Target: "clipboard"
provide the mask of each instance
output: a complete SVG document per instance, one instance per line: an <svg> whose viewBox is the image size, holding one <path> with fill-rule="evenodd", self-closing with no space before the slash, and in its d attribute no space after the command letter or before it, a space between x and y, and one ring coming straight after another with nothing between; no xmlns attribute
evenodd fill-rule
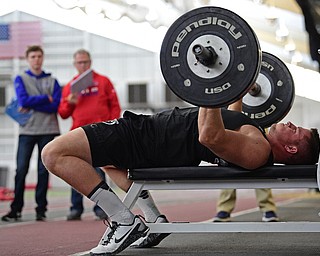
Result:
<svg viewBox="0 0 320 256"><path fill-rule="evenodd" d="M5 114L6 114L14 120L21 126L25 126L32 115L33 114L33 110L29 110L29 111L24 113L20 112L19 111L20 105L19 107L18 100L16 99L12 99L10 103L5 107Z"/></svg>
<svg viewBox="0 0 320 256"><path fill-rule="evenodd" d="M89 69L83 73L73 81L71 83L71 93L78 93L87 88L87 87L92 85L93 81L93 70L91 69Z"/></svg>

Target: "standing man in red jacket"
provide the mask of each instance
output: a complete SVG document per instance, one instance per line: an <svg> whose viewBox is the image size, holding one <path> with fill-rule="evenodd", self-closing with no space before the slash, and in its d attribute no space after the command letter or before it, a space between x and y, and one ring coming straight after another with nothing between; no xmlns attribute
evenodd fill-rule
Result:
<svg viewBox="0 0 320 256"><path fill-rule="evenodd" d="M78 73L71 81L67 83L62 92L62 96L58 112L63 119L66 119L72 116L72 125L71 130L87 124L115 119L120 117L121 110L117 95L113 85L109 78L93 71L92 78L92 84L90 84L84 89L79 92L71 92L71 86L72 82L85 72L91 68L91 57L89 52L83 49L79 49L73 54L74 62L74 66L78 72ZM83 196L72 188L71 201L72 205L67 220L80 220L84 210L83 203ZM94 208L95 215L100 219L104 219L107 215L100 208L99 206L95 205ZM105 173L100 168L96 168L97 173L105 180Z"/></svg>

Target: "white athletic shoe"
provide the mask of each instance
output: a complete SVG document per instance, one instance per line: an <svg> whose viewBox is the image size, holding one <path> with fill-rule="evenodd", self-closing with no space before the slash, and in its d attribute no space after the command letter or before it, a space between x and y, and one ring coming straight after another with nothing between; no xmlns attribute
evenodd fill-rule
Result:
<svg viewBox="0 0 320 256"><path fill-rule="evenodd" d="M111 226L107 228L105 233L99 243L97 247L93 248L90 252L90 255L103 255L105 256L114 255L120 252L126 248L134 242L140 238L146 236L149 230L149 229L140 218L139 216L135 216L132 224L120 224L113 222Z"/></svg>
<svg viewBox="0 0 320 256"><path fill-rule="evenodd" d="M106 244L108 242L113 234L114 231L112 227L112 223L109 222L109 219L105 219L103 222L107 227L106 231L105 232L100 240L98 245L101 245L105 243L106 240Z"/></svg>
<svg viewBox="0 0 320 256"><path fill-rule="evenodd" d="M150 233L145 237L143 237L139 239L130 246L130 247L139 248L148 248L153 247L157 245L165 238L171 234L169 233ZM163 215L159 215L161 216L158 216L155 222L152 223L168 223L167 217Z"/></svg>

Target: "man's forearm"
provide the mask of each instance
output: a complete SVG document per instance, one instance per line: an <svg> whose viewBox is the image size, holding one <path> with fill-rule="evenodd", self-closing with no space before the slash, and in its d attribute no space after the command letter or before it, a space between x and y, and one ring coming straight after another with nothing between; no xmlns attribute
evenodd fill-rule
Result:
<svg viewBox="0 0 320 256"><path fill-rule="evenodd" d="M198 120L199 140L203 145L208 146L216 143L225 133L225 129L221 114L221 109L219 108L204 108L200 107L199 112Z"/></svg>

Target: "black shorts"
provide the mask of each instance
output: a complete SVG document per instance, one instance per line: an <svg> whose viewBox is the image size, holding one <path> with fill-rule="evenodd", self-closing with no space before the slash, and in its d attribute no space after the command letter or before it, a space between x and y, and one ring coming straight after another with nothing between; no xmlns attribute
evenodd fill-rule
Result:
<svg viewBox="0 0 320 256"><path fill-rule="evenodd" d="M152 129L147 129L147 122L141 124L140 129L132 129L132 123L130 119L125 119L121 118L121 119L104 122L96 123L82 127L86 133L90 146L92 161L92 165L95 167L101 167L107 165L113 165L122 169L126 169L136 167L142 167L148 165L150 165L148 159L152 160L151 156L153 147L152 144L153 138ZM139 134L139 130L144 131L144 135Z"/></svg>
<svg viewBox="0 0 320 256"><path fill-rule="evenodd" d="M90 145L92 161L93 166L98 167L108 165L112 165L122 169L151 167L190 166L198 165L201 161L196 152L200 145L193 145L198 142L197 134L194 134L194 128L197 132L197 127L192 128L189 120L184 120L184 118L178 115L172 118L172 115L162 114L154 116L144 115L139 115L129 112L125 112L124 117L119 119L106 122L102 122L89 125L82 127L86 134Z"/></svg>

